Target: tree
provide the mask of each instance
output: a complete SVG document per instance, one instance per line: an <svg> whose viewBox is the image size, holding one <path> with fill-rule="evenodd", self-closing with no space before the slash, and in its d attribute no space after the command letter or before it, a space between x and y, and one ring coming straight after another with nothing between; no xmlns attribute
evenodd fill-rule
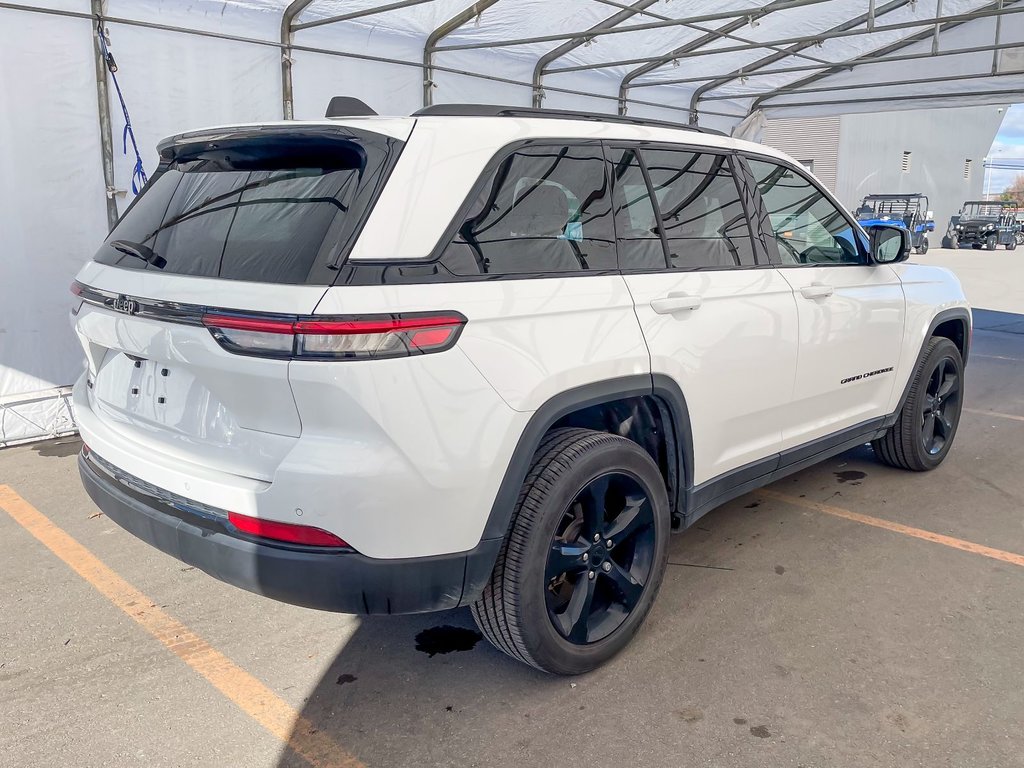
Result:
<svg viewBox="0 0 1024 768"><path fill-rule="evenodd" d="M1014 182L1001 193L1000 199L1004 201L1013 201L1024 204L1024 173L1018 174Z"/></svg>

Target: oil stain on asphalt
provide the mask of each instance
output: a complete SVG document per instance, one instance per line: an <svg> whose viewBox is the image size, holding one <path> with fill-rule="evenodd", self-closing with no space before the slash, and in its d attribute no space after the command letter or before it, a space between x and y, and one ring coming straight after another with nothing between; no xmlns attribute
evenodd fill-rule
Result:
<svg viewBox="0 0 1024 768"><path fill-rule="evenodd" d="M834 472L838 483L842 484L847 482L859 481L866 477L866 472L855 470L846 470L844 471ZM855 485L859 483L854 482Z"/></svg>
<svg viewBox="0 0 1024 768"><path fill-rule="evenodd" d="M416 649L427 654L431 657L438 654L447 654L452 652L472 650L482 638L481 634L474 630L446 625L424 629L416 637Z"/></svg>

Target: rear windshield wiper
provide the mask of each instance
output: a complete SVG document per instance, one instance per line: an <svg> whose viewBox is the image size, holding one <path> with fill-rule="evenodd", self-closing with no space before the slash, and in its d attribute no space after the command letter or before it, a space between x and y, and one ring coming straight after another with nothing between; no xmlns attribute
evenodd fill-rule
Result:
<svg viewBox="0 0 1024 768"><path fill-rule="evenodd" d="M167 264L166 259L159 255L149 247L140 243L120 239L109 242L109 246L124 254L137 258L146 262L159 269L163 269Z"/></svg>

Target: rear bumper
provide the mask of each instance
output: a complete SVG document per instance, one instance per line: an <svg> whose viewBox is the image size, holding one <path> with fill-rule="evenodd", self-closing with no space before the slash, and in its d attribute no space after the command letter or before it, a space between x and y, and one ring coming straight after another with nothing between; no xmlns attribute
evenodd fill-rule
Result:
<svg viewBox="0 0 1024 768"><path fill-rule="evenodd" d="M488 579L501 544L501 539L484 539L473 549L466 552L430 557L388 560L367 557L353 551L333 551L309 547L295 548L259 542L233 535L213 516L155 496L111 476L83 453L79 458L79 471L86 490L98 507L115 523L154 547L229 584L287 603L323 610L357 614L394 614L427 612L453 608L474 601Z"/></svg>

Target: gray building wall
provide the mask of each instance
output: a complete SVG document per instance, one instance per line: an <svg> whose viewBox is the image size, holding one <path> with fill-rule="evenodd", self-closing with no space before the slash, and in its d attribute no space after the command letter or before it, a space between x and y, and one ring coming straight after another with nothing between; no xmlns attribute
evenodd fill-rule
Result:
<svg viewBox="0 0 1024 768"><path fill-rule="evenodd" d="M786 152L810 170L832 191L836 192L839 166L839 137L841 130L841 118L837 116L776 120L769 120L765 126L762 137L762 143Z"/></svg>
<svg viewBox="0 0 1024 768"><path fill-rule="evenodd" d="M761 141L786 152L798 160L815 159L814 172L827 184L848 209L853 210L865 195L875 193L922 193L928 195L936 223L936 234L929 240L933 246L938 246L950 217L956 213L964 200L982 198L984 174L983 164L1002 121L1003 113L993 106L910 111L850 114L829 118L799 118L768 121ZM817 157L823 158L823 171L833 155L835 160L834 176L819 171ZM829 121L828 130L823 129L823 121ZM905 165L904 152L910 153Z"/></svg>

